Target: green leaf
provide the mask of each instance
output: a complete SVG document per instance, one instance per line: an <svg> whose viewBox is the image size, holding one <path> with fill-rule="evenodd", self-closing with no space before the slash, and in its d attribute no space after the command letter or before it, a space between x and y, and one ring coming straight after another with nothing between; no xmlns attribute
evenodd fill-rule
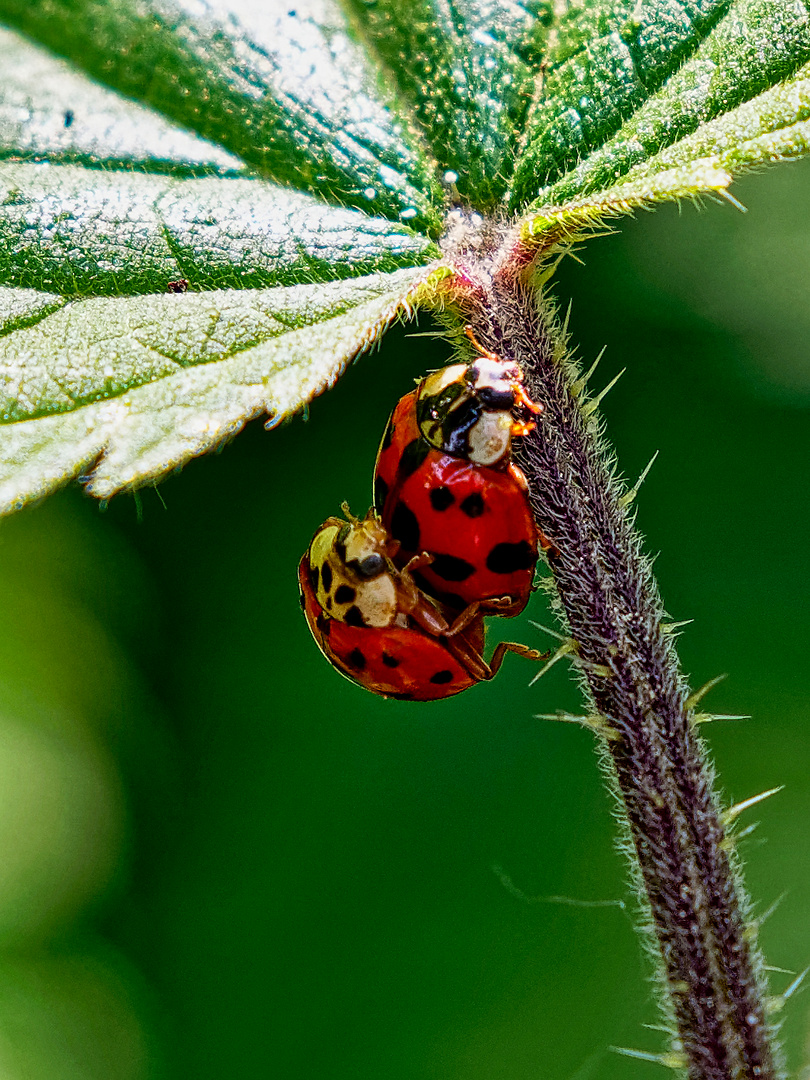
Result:
<svg viewBox="0 0 810 1080"><path fill-rule="evenodd" d="M550 0L531 0L523 4L507 0L374 0L353 0L357 29L395 74L401 91L407 95L441 171L460 194L482 208L504 195L512 167L516 145L533 93L551 8Z"/></svg>
<svg viewBox="0 0 810 1080"><path fill-rule="evenodd" d="M425 273L409 270L350 281L262 290L232 290L132 298L93 298L56 307L54 297L6 289L0 296L0 324L14 328L0 340L0 366L6 387L0 410L7 425L0 468L0 512L7 512L50 492L98 461L87 488L100 497L156 479L194 456L225 443L251 418L268 413L274 425L337 380L348 358L369 347L403 307L408 292L420 288Z"/></svg>
<svg viewBox="0 0 810 1080"><path fill-rule="evenodd" d="M429 240L406 227L351 210L330 206L310 196L255 178L172 178L127 171L122 173L44 164L8 164L0 170L0 283L57 291L70 296L138 294L165 290L172 279L187 278L196 289L252 287L332 279L420 264L438 253Z"/></svg>
<svg viewBox="0 0 810 1080"><path fill-rule="evenodd" d="M567 82L562 98L553 112L542 106L532 120L530 140L514 177L512 205L521 207L534 196L533 207L559 206L597 192L596 201L604 201L606 192L665 149L716 122L712 132L672 157L681 166L730 149L721 119L746 102L788 80L810 57L810 20L802 0L739 0L730 4L703 4L704 14L723 12L707 36L692 33L693 24L684 22L680 39L670 25L667 46L651 69L639 54L618 65L618 44L611 60L594 52L595 45L585 46L577 55L585 66ZM588 112L600 118L594 127L583 125L575 104L582 108L598 99L600 104ZM621 11L627 12L632 5L620 4L607 22L613 29L605 39L615 40ZM555 182L536 193L537 177L558 175L568 163L575 165ZM688 43L692 53L677 67L662 55L682 57ZM641 13L648 5L632 6L634 36ZM737 162L732 154L725 162L738 169L748 164L744 156ZM662 72L669 76L653 93L648 89L661 81ZM748 116L752 121L758 110L755 106ZM644 33L632 40L648 40Z"/></svg>
<svg viewBox="0 0 810 1080"><path fill-rule="evenodd" d="M395 101L380 91L338 5L330 2L300 4L297 8L239 0L229 5L187 4L173 0L139 3L134 0L3 0L0 16L57 54L68 57L80 70L225 148L265 175L332 200L436 227L438 220L429 202L433 183L427 160L402 137L405 118L399 116Z"/></svg>
<svg viewBox="0 0 810 1080"><path fill-rule="evenodd" d="M733 175L744 168L807 152L810 133L810 23L802 0L496 0L305 0L292 6L226 0L0 0L0 191L0 504L13 510L84 471L88 489L102 497L148 482L229 437L254 415L286 416L301 408L397 315L418 303L450 302L459 283L442 252L464 250L467 221L459 206L500 217L517 214L522 261L598 229L605 220L638 206L710 192L726 194Z"/></svg>
<svg viewBox="0 0 810 1080"><path fill-rule="evenodd" d="M244 162L192 133L174 126L157 113L95 83L63 61L8 30L0 28L0 160L8 158L94 165L103 161L106 168L138 167L151 171L167 170L181 176L184 163L187 174L237 174L245 171Z"/></svg>

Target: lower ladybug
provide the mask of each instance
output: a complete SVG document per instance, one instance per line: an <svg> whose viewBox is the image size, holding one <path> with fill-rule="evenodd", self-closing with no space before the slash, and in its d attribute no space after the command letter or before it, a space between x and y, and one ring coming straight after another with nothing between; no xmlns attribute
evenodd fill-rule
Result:
<svg viewBox="0 0 810 1080"><path fill-rule="evenodd" d="M458 610L478 601L485 611L513 617L525 608L532 588L539 544L552 546L539 531L530 508L526 478L511 458L511 437L531 430L534 424L515 420L514 409L529 405L534 413L541 410L524 395L519 368L489 353L472 365L455 364L432 374L397 404L384 434L375 466L374 503L383 523L400 546L398 564L423 551L433 556L431 563L418 571L418 582L424 590L450 608Z"/></svg>
<svg viewBox="0 0 810 1080"><path fill-rule="evenodd" d="M377 694L409 700L433 700L449 697L496 674L508 650L538 661L547 656L514 642L499 643L489 664L483 659L484 623L475 603L455 618L439 603L424 595L414 582L412 570L429 562L430 556L418 556L398 571L391 560L398 548L372 509L363 521L351 516L344 504L348 522L336 517L328 518L315 535L299 566L300 600L312 634L325 657L346 677Z"/></svg>

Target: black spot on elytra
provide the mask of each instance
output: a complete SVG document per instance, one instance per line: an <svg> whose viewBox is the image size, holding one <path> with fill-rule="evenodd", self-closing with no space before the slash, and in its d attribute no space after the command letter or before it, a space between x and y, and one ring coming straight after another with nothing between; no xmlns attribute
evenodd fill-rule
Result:
<svg viewBox="0 0 810 1080"><path fill-rule="evenodd" d="M446 592L436 587L436 583L427 580L419 570L413 572L413 576L414 580L421 590L430 596L438 600L443 604L452 609L462 610L468 605L469 601L454 593L450 592Z"/></svg>
<svg viewBox="0 0 810 1080"><path fill-rule="evenodd" d="M342 583L335 592L334 597L336 603L341 604L353 603L356 598L356 590L350 586Z"/></svg>
<svg viewBox="0 0 810 1080"><path fill-rule="evenodd" d="M391 668L397 668L401 662L398 658L394 657L383 651L382 657L382 661L385 666Z"/></svg>
<svg viewBox="0 0 810 1080"><path fill-rule="evenodd" d="M486 560L486 567L492 572L498 574L507 574L522 570L532 569L538 559L536 553L527 541L525 540L515 543L499 543L489 553Z"/></svg>
<svg viewBox="0 0 810 1080"><path fill-rule="evenodd" d="M360 609L356 606L352 606L345 613L343 620L347 625L357 627L364 627L365 623Z"/></svg>
<svg viewBox="0 0 810 1080"><path fill-rule="evenodd" d="M420 546L420 531L417 516L400 500L394 510L391 520L390 532L393 538L399 541L405 551L416 551Z"/></svg>
<svg viewBox="0 0 810 1080"><path fill-rule="evenodd" d="M378 476L374 482L374 506L378 513L382 515L389 490L388 485L384 479Z"/></svg>
<svg viewBox="0 0 810 1080"><path fill-rule="evenodd" d="M430 445L420 438L416 438L405 447L401 457L398 469L398 473L403 480L412 475L420 466L424 461L430 450Z"/></svg>
<svg viewBox="0 0 810 1080"><path fill-rule="evenodd" d="M331 567L327 561L321 566L321 578L323 590L328 593L331 589L333 578L333 573Z"/></svg>
<svg viewBox="0 0 810 1080"><path fill-rule="evenodd" d="M462 610L468 605L468 601L457 594L442 591L434 588L429 594L446 606L452 609L458 610Z"/></svg>
<svg viewBox="0 0 810 1080"><path fill-rule="evenodd" d="M443 512L455 503L455 497L448 487L442 486L430 491L429 499L434 511Z"/></svg>
<svg viewBox="0 0 810 1080"><path fill-rule="evenodd" d="M453 678L453 673L449 670L445 669L437 672L429 678L430 683L441 685L451 682Z"/></svg>
<svg viewBox="0 0 810 1080"><path fill-rule="evenodd" d="M347 658L347 662L350 667L357 671L363 671L366 666L366 659L360 648L354 648Z"/></svg>
<svg viewBox="0 0 810 1080"><path fill-rule="evenodd" d="M387 694L385 696L393 699L406 701L413 700L413 693L409 692L401 692L397 693Z"/></svg>
<svg viewBox="0 0 810 1080"><path fill-rule="evenodd" d="M430 568L436 575L444 580L458 582L464 581L474 573L476 568L471 564L460 558L446 554L436 554Z"/></svg>
<svg viewBox="0 0 810 1080"><path fill-rule="evenodd" d="M395 430L395 426L393 422L393 417L390 417L383 435L380 448L380 452L383 452L390 448Z"/></svg>
<svg viewBox="0 0 810 1080"><path fill-rule="evenodd" d="M467 516L471 518L476 518L481 516L484 512L484 501L481 493L472 493L463 500L460 505L461 511Z"/></svg>
<svg viewBox="0 0 810 1080"><path fill-rule="evenodd" d="M322 614L319 614L316 621L317 627L324 639L328 638L331 630L332 620Z"/></svg>

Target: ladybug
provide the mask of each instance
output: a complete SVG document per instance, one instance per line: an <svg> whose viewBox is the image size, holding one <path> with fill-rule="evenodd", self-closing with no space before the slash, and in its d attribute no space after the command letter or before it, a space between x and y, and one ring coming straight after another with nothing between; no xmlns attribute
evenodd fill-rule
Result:
<svg viewBox="0 0 810 1080"><path fill-rule="evenodd" d="M540 661L548 656L512 642L499 643L489 664L483 659L484 623L476 603L454 618L441 604L422 593L413 579L412 570L429 562L431 556L419 555L398 571L392 560L400 546L392 539L373 510L362 521L352 516L343 504L348 521L331 516L316 533L298 568L301 605L316 643L333 666L347 678L381 696L410 700L435 700L451 696L481 681L494 678L508 650Z"/></svg>
<svg viewBox="0 0 810 1080"><path fill-rule="evenodd" d="M432 556L432 561L419 569L416 579L423 590L452 610L459 611L478 601L485 611L514 617L524 609L531 592L539 545L553 547L537 528L529 503L526 478L511 458L511 439L532 430L534 422L515 420L514 413L519 406L538 412L542 410L525 395L520 368L482 349L483 356L470 365L456 364L432 373L398 402L385 430L375 465L374 506L392 537L399 542L398 566L422 551Z"/></svg>
<svg viewBox="0 0 810 1080"><path fill-rule="evenodd" d="M510 460L512 436L528 434L535 427L534 421L516 421L513 412L518 406L538 415L543 407L529 398L522 384L524 374L517 363L507 361L480 345L469 326L464 330L481 355L471 364L454 364L432 373L419 383L416 393L416 419L422 437L433 447L482 466L495 467Z"/></svg>

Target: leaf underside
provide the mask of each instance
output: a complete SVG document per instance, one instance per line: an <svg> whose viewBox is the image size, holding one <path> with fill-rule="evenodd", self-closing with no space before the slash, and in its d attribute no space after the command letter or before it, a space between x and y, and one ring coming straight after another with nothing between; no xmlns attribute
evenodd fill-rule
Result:
<svg viewBox="0 0 810 1080"><path fill-rule="evenodd" d="M275 423L303 408L397 317L415 306L452 299L452 276L442 277L442 223L447 209L458 205L517 220L519 242L539 253L596 230L606 218L663 200L726 192L732 176L745 168L807 153L810 136L810 20L801 0L526 0L307 0L294 6L241 0L0 0L0 513L19 509L77 476L100 498L148 483L230 438L249 418L268 414Z"/></svg>

